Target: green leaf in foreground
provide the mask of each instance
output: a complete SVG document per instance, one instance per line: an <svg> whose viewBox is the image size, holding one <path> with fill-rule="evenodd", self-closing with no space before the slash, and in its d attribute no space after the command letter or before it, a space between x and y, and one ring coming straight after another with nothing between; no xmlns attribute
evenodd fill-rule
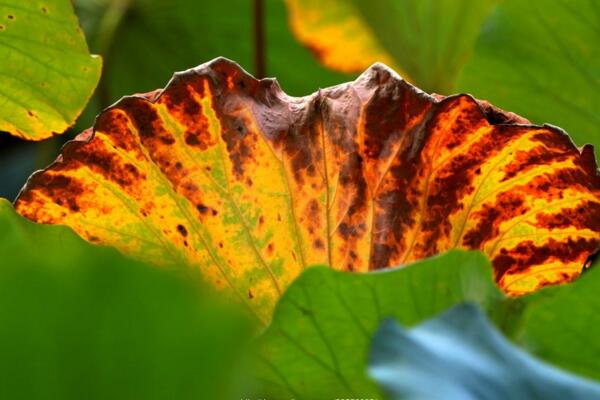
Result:
<svg viewBox="0 0 600 400"><path fill-rule="evenodd" d="M372 335L384 318L392 316L408 326L418 323L456 304L469 300L491 305L501 296L492 280L489 262L481 253L452 251L444 255L415 263L411 267L377 273L357 274L339 272L326 268L310 268L294 282L279 302L272 323L258 343L259 363L256 369L257 376L265 385L260 394L265 397L280 398L315 399L332 397L372 397L378 395L378 387L366 377L367 354Z"/></svg>
<svg viewBox="0 0 600 400"><path fill-rule="evenodd" d="M472 399L489 400L512 399L600 399L600 384L569 374L540 361L509 343L490 323L482 312L473 304L464 304L455 307L440 316L429 320L410 330L404 328L391 319L385 321L374 336L370 357L370 375L381 384L390 399Z"/></svg>
<svg viewBox="0 0 600 400"><path fill-rule="evenodd" d="M569 132L578 145L589 143L600 147L600 61L600 3L592 0L550 1L533 1L507 0L501 3L486 23L478 40L473 57L466 65L459 80L458 90L470 92L477 97L486 99L498 106L516 112L536 123L548 122L560 126Z"/></svg>
<svg viewBox="0 0 600 400"><path fill-rule="evenodd" d="M266 397L308 399L335 397L378 397L378 387L366 376L367 354L372 335L384 318L393 317L406 327L417 324L459 303L470 301L482 307L505 335L526 350L552 364L595 379L600 379L600 312L600 268L590 268L574 283L541 290L534 294L517 298L508 298L499 292L492 279L489 261L478 252L451 251L443 255L418 262L407 267L375 273L357 274L338 272L325 268L308 269L286 291L276 308L272 323L258 341L256 375L263 385L259 394Z"/></svg>
<svg viewBox="0 0 600 400"><path fill-rule="evenodd" d="M0 131L5 131L28 140L41 140L63 132L73 123L89 99L100 77L102 60L98 57L90 55L83 35L69 0L51 0L39 1L5 0L0 5L0 80Z"/></svg>
<svg viewBox="0 0 600 400"><path fill-rule="evenodd" d="M127 259L114 250L87 244L66 227L36 225L15 214L9 202L0 199L0 352L0 399L222 399L240 397L230 391L230 378L238 355L250 333L250 324L234 309L221 303L210 290L189 277L181 276L174 271L161 270Z"/></svg>

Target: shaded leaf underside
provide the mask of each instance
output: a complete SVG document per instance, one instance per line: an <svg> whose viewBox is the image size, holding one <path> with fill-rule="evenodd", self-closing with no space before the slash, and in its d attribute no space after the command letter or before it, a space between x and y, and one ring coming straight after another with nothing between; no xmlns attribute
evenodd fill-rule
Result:
<svg viewBox="0 0 600 400"><path fill-rule="evenodd" d="M502 112L467 95L434 98L414 88L382 64L375 64L353 82L329 88L299 99L285 95L273 79L256 80L230 61L221 58L174 76L166 89L141 96L126 97L99 115L95 126L67 145L54 165L33 175L15 203L18 212L37 222L67 224L90 241L113 245L125 252L155 262L183 261L196 267L218 287L228 287L264 321L284 288L308 265L327 264L339 270L365 271L403 264L454 248L480 249L491 258L498 283L509 294L522 294L547 284L567 281L578 275L585 260L600 244L600 178L591 146L578 150L563 131L549 126L532 126L513 114Z"/></svg>

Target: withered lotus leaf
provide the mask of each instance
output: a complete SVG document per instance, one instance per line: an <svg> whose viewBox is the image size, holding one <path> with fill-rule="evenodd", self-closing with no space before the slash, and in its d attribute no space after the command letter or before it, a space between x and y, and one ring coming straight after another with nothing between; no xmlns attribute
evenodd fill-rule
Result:
<svg viewBox="0 0 600 400"><path fill-rule="evenodd" d="M492 260L497 283L510 295L524 294L545 285L568 281L578 275L587 257L600 246L600 177L591 145L578 150L564 131L552 126L533 126L523 119L465 95L433 97L413 87L381 63L375 64L354 81L299 98L287 96L273 79L256 80L231 61L220 58L176 75L164 90L124 98L99 115L93 128L66 145L56 163L32 176L16 201L17 212L40 223L67 224L89 241L116 246L124 252L162 265L182 261L196 268L218 287L228 289L265 322L280 294L303 269L313 264L325 264L344 271L369 271L403 264L455 248L481 250Z"/></svg>

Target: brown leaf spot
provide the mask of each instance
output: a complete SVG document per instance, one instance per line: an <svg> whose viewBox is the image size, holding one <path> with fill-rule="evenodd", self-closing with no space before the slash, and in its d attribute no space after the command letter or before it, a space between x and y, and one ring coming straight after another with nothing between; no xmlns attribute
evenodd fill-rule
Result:
<svg viewBox="0 0 600 400"><path fill-rule="evenodd" d="M184 225L178 224L176 228L177 228L177 230L183 237L187 237L188 233L188 232Z"/></svg>
<svg viewBox="0 0 600 400"><path fill-rule="evenodd" d="M196 206L197 211L202 215L210 215L214 216L218 215L218 211L213 208L207 206L201 203L198 203Z"/></svg>
<svg viewBox="0 0 600 400"><path fill-rule="evenodd" d="M80 211L80 207L77 201L78 197L83 194L85 190L82 184L67 176L56 174L50 175L39 175L29 183L29 188L32 190L38 190L48 196L58 205L69 208L71 211L76 212Z"/></svg>
<svg viewBox="0 0 600 400"><path fill-rule="evenodd" d="M437 242L440 237L449 237L451 226L448 216L464 207L462 199L474 191L473 181L476 169L487 160L495 155L516 137L522 135L527 131L523 129L510 129L503 126L496 126L490 135L483 136L466 150L455 155L437 174L430 188L423 224L423 230L426 234L423 242L417 246L420 250L419 256L430 255L438 253Z"/></svg>
<svg viewBox="0 0 600 400"><path fill-rule="evenodd" d="M219 114L223 129L222 133L222 137L226 145L228 155L232 164L234 176L238 179L242 180L247 165L252 165L255 161L255 152L257 149L258 134L247 129L245 122L227 114Z"/></svg>

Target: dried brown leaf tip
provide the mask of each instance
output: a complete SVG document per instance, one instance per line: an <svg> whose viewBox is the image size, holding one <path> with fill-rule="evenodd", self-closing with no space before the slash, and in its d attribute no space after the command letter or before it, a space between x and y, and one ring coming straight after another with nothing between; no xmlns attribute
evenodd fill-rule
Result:
<svg viewBox="0 0 600 400"><path fill-rule="evenodd" d="M66 145L60 158L48 168L32 176L16 202L18 212L37 222L69 225L88 240L114 246L137 257L160 263L187 262L220 287L227 288L265 320L282 290L308 265L327 264L339 270L366 271L403 264L455 248L481 250L491 258L498 283L509 294L523 294L548 284L569 281L578 275L584 262L600 245L600 177L591 145L578 150L563 130L550 126L533 126L523 119L465 95L433 97L416 89L382 64L375 64L354 81L299 98L287 96L273 79L256 80L231 61L220 58L174 76L165 89L148 96L126 97L99 115L93 130Z"/></svg>

